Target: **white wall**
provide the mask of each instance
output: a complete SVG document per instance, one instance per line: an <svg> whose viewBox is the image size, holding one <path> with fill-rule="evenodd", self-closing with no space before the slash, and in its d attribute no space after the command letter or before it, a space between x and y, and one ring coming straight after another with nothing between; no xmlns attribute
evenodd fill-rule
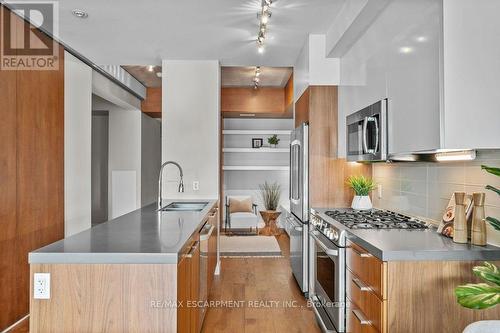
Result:
<svg viewBox="0 0 500 333"><path fill-rule="evenodd" d="M294 66L294 97L296 102L308 86L313 85L338 85L340 81L340 76L339 59L333 58L326 58L325 52L326 48L326 44L325 35L311 34L308 37Z"/></svg>
<svg viewBox="0 0 500 333"><path fill-rule="evenodd" d="M64 107L65 111L64 128L64 171L65 189L64 193L65 199L65 238L91 227L91 128L92 106L92 69L70 54L65 51L64 68Z"/></svg>
<svg viewBox="0 0 500 333"><path fill-rule="evenodd" d="M116 106L109 108L109 152L108 199L109 219L115 218L126 213L141 207L141 120L142 112L137 109L126 109Z"/></svg>
<svg viewBox="0 0 500 333"><path fill-rule="evenodd" d="M500 0L443 0L444 50L444 129L443 137L445 148L462 148L466 147L481 148L500 148L500 106L499 102L500 70L500 21L498 17L500 10ZM478 121L478 112L480 112L480 121Z"/></svg>
<svg viewBox="0 0 500 333"><path fill-rule="evenodd" d="M157 199L158 185L158 175L161 164L161 122L158 120L150 117L143 113L141 116L141 144L142 148L141 155L141 205L143 206L155 202Z"/></svg>
<svg viewBox="0 0 500 333"><path fill-rule="evenodd" d="M163 60L162 66L164 74L162 81L162 161L172 160L178 162L182 167L184 171L185 193L177 193L179 174L175 166L167 166L165 171L163 198L195 198L217 199L219 192L219 138L220 116L220 69L218 61L179 61ZM192 181L199 181L199 191L193 191Z"/></svg>

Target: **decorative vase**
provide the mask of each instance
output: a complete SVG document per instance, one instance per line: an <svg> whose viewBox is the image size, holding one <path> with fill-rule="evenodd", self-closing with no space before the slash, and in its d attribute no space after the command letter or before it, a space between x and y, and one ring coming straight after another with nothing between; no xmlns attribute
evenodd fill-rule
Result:
<svg viewBox="0 0 500 333"><path fill-rule="evenodd" d="M276 211L266 210L264 211L260 211L260 213L262 217L265 224L265 227L263 228L259 231L259 235L272 236L281 234L280 233L280 232L278 228L277 229L276 221L281 213L282 212Z"/></svg>
<svg viewBox="0 0 500 333"><path fill-rule="evenodd" d="M371 200L369 196L361 196L355 195L357 196L354 196L351 207L356 210L368 210L373 208Z"/></svg>

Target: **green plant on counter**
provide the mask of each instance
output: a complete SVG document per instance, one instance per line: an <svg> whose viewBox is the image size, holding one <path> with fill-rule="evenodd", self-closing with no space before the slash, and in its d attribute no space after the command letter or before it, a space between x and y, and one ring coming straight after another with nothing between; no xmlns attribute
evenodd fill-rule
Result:
<svg viewBox="0 0 500 333"><path fill-rule="evenodd" d="M488 283L467 284L459 286L455 288L455 293L458 303L464 307L472 309L484 309L492 307L500 303L500 272L497 266L488 262L484 262L484 266L477 266L473 267L473 273ZM496 218L490 217L486 217L486 221L496 230L500 230L500 221ZM482 164L481 168L489 173L500 177L500 168L489 167ZM486 189L494 192L500 195L500 190L490 185L486 185Z"/></svg>
<svg viewBox="0 0 500 333"><path fill-rule="evenodd" d="M484 309L492 307L500 303L500 273L498 267L493 264L484 261L484 266L477 266L473 267L473 273L487 283L468 284L459 286L455 288L455 293L458 303L464 307L472 309Z"/></svg>
<svg viewBox="0 0 500 333"><path fill-rule="evenodd" d="M486 217L486 221L496 230L500 231L500 222L497 218L491 217L487 216L489 217ZM489 173L494 175L500 177L500 168L490 167L483 165L482 164L481 168ZM496 188L495 187L490 185L486 185L486 189L494 192L500 196L500 189Z"/></svg>
<svg viewBox="0 0 500 333"><path fill-rule="evenodd" d="M280 140L276 134L268 138L268 142L270 145L274 145L274 146L278 145Z"/></svg>
<svg viewBox="0 0 500 333"><path fill-rule="evenodd" d="M350 176L347 180L347 182L346 182L349 187L353 189L357 196L368 196L370 192L374 189L376 185L374 181L361 175L362 176Z"/></svg>
<svg viewBox="0 0 500 333"><path fill-rule="evenodd" d="M275 211L279 204L281 192L281 185L277 182L271 184L266 181L264 184L259 184L260 191L260 195L265 206L266 210Z"/></svg>

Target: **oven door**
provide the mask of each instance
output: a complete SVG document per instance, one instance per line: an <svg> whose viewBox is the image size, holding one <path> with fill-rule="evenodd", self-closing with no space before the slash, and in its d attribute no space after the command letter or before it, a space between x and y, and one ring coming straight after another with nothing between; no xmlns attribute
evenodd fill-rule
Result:
<svg viewBox="0 0 500 333"><path fill-rule="evenodd" d="M345 332L345 248L338 247L326 237L314 229L310 233L311 241L314 242L314 250L313 257L315 268L315 272L314 276L315 280L314 287L315 295L322 308L322 312L326 314L333 325L334 325L337 332Z"/></svg>

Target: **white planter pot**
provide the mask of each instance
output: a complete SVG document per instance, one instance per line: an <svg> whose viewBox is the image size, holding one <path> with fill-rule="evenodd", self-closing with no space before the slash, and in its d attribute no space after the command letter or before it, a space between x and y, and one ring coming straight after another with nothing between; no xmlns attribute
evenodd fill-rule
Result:
<svg viewBox="0 0 500 333"><path fill-rule="evenodd" d="M358 196L356 195L353 199L351 207L356 210L368 210L373 208L371 200L369 196Z"/></svg>

